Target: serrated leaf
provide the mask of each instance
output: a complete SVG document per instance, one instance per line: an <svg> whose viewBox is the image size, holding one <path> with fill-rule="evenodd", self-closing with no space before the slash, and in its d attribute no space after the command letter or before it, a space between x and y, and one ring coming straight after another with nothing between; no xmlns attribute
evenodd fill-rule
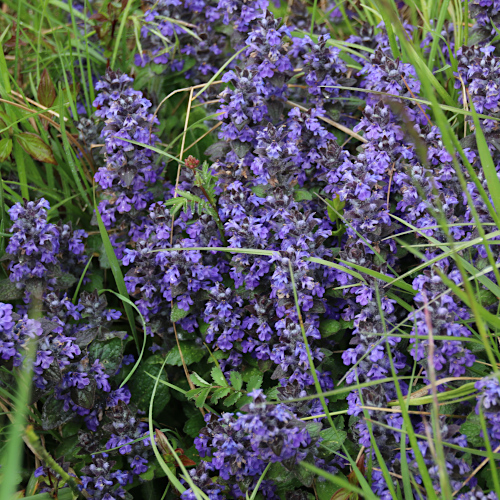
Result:
<svg viewBox="0 0 500 500"><path fill-rule="evenodd" d="M191 374L191 378L194 384L195 385L199 387L210 387L211 385L210 383L205 380L195 372L192 372Z"/></svg>
<svg viewBox="0 0 500 500"><path fill-rule="evenodd" d="M203 389L204 388L195 388L186 392L185 395L188 399L193 399L199 395Z"/></svg>
<svg viewBox="0 0 500 500"><path fill-rule="evenodd" d="M226 398L224 402L224 405L228 407L232 406L233 405L241 398L242 394L240 392L236 392Z"/></svg>
<svg viewBox="0 0 500 500"><path fill-rule="evenodd" d="M206 387L208 388L204 388L196 399L195 404L198 408L202 408L205 404L207 397L210 393L211 387Z"/></svg>
<svg viewBox="0 0 500 500"><path fill-rule="evenodd" d="M266 399L269 400L278 400L278 396L279 392L278 391L278 387L275 386L270 388L265 391Z"/></svg>
<svg viewBox="0 0 500 500"><path fill-rule="evenodd" d="M252 375L248 380L246 388L247 392L250 392L261 387L263 380L263 376L259 374L257 375Z"/></svg>
<svg viewBox="0 0 500 500"><path fill-rule="evenodd" d="M56 91L50 75L45 68L41 76L40 83L38 87L37 92L38 102L49 109L54 103L56 98Z"/></svg>
<svg viewBox="0 0 500 500"><path fill-rule="evenodd" d="M16 140L23 150L36 160L47 163L57 165L57 161L55 159L51 149L41 138L40 136L34 133L27 132L23 132L15 135Z"/></svg>
<svg viewBox="0 0 500 500"><path fill-rule="evenodd" d="M184 318L189 314L189 310L187 311L186 311L178 306L177 303L174 303L171 313L171 321L173 322L177 322Z"/></svg>
<svg viewBox="0 0 500 500"><path fill-rule="evenodd" d="M263 361L261 360L256 360L257 362L257 366L254 366L246 368L242 373L242 377L244 382L248 382L253 376L258 375L263 375L265 369L261 366L260 361Z"/></svg>
<svg viewBox="0 0 500 500"><path fill-rule="evenodd" d="M217 404L219 400L227 396L231 391L230 387L226 387L222 388L216 389L212 395L211 400L212 403Z"/></svg>
<svg viewBox="0 0 500 500"><path fill-rule="evenodd" d="M2 162L6 160L10 155L12 150L12 140L9 138L4 138L0 140L0 162Z"/></svg>
<svg viewBox="0 0 500 500"><path fill-rule="evenodd" d="M216 365L212 368L211 373L211 375L214 382L217 385L225 387L229 385L228 384L225 377L220 368Z"/></svg>
<svg viewBox="0 0 500 500"><path fill-rule="evenodd" d="M242 377L240 373L233 370L230 374L230 378L231 384L234 389L238 391L242 388L243 381Z"/></svg>
<svg viewBox="0 0 500 500"><path fill-rule="evenodd" d="M186 366L200 361L205 355L205 351L203 347L199 345L192 341L184 341L179 343L181 348ZM182 362L179 351L178 346L174 346L169 352L167 356L166 364L176 366L182 366Z"/></svg>

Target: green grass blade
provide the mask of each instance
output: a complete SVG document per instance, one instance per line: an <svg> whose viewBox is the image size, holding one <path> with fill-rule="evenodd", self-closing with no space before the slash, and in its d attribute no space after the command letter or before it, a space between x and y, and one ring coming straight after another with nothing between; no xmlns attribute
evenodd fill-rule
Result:
<svg viewBox="0 0 500 500"><path fill-rule="evenodd" d="M121 295L128 299L129 297L125 284L122 271L114 250L103 222L99 211L94 192L94 207L98 224L99 230L107 257L109 261L113 275L115 279L116 285ZM140 347L137 335L134 316L132 307L126 302L124 302L124 307L136 346L138 352L140 352Z"/></svg>
<svg viewBox="0 0 500 500"><path fill-rule="evenodd" d="M469 103L475 127L475 133L478 151L480 156L481 164L486 177L489 192L497 213L500 213L500 181L490 152L475 109L472 99L469 99Z"/></svg>

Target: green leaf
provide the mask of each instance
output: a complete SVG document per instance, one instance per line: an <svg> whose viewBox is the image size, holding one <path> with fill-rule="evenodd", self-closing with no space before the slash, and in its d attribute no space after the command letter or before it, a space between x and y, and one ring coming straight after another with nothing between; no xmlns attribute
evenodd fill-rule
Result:
<svg viewBox="0 0 500 500"><path fill-rule="evenodd" d="M342 445L347 437L347 432L337 429L331 428L320 431L320 435L323 440L320 445L322 446L332 453L340 449Z"/></svg>
<svg viewBox="0 0 500 500"><path fill-rule="evenodd" d="M203 389L204 388L195 388L186 392L185 395L188 399L193 399L199 395Z"/></svg>
<svg viewBox="0 0 500 500"><path fill-rule="evenodd" d="M150 481L154 479L155 473L155 469L154 462L151 463L154 464L149 466L147 471L143 473L142 473L138 476L144 481Z"/></svg>
<svg viewBox="0 0 500 500"><path fill-rule="evenodd" d="M94 193L94 207L100 233L104 248L117 286L119 291L120 295L129 300L129 297L121 268L108 234L101 217L95 197L95 191ZM135 342L138 353L141 351L135 324L135 320L133 308L127 301L123 300L123 304Z"/></svg>
<svg viewBox="0 0 500 500"><path fill-rule="evenodd" d="M473 447L483 447L485 446L483 437L480 436L481 430L480 417L474 412L469 414L465 422L461 425L460 430L461 433L467 436L467 440L469 444Z"/></svg>
<svg viewBox="0 0 500 500"><path fill-rule="evenodd" d="M210 383L205 380L195 372L192 372L191 374L191 378L194 384L195 385L199 387L211 387Z"/></svg>
<svg viewBox="0 0 500 500"><path fill-rule="evenodd" d="M313 199L313 195L308 190L304 189L296 189L294 192L294 200L298 202L306 200L307 201L309 201Z"/></svg>
<svg viewBox="0 0 500 500"><path fill-rule="evenodd" d="M187 420L185 424L183 429L186 434L193 438L198 437L200 430L206 425L203 417L199 411L195 411L197 412Z"/></svg>
<svg viewBox="0 0 500 500"><path fill-rule="evenodd" d="M338 486L329 482L325 480L318 480L315 485L315 489L318 496L318 500L330 500L334 494L338 489Z"/></svg>
<svg viewBox="0 0 500 500"><path fill-rule="evenodd" d="M37 91L37 95L39 103L48 108L52 107L55 101L56 97L56 91L48 70L45 68L41 76L40 82Z"/></svg>
<svg viewBox="0 0 500 500"><path fill-rule="evenodd" d="M481 165L485 175L489 192L497 213L500 213L500 181L497 174L494 162L492 157L478 118L472 99L468 100L472 114L475 127L476 142L481 162Z"/></svg>
<svg viewBox="0 0 500 500"><path fill-rule="evenodd" d="M266 196L266 191L263 185L257 185L252 187L251 188L252 192L257 196L261 198L265 198Z"/></svg>
<svg viewBox="0 0 500 500"><path fill-rule="evenodd" d="M322 429L322 424L319 422L307 422L306 427L306 428L309 434L312 438L316 438L319 437L321 429Z"/></svg>
<svg viewBox="0 0 500 500"><path fill-rule="evenodd" d="M253 391L255 389L259 389L262 385L263 380L263 376L260 374L255 374L250 377L247 383L246 389L248 393L249 392Z"/></svg>
<svg viewBox="0 0 500 500"><path fill-rule="evenodd" d="M225 397L231 392L231 388L227 387L223 387L223 388L216 389L212 395L211 400L212 403L217 404L219 400Z"/></svg>
<svg viewBox="0 0 500 500"><path fill-rule="evenodd" d="M180 348L181 348L186 365L189 365L200 361L204 357L205 353L204 349L193 341L185 341L183 342L179 342ZM182 362L179 351L177 345L171 349L167 355L166 363L170 365L177 366L182 366Z"/></svg>
<svg viewBox="0 0 500 500"><path fill-rule="evenodd" d="M69 273L63 273L63 274L57 277L57 283L58 287L64 288L68 288L75 284L77 280L77 279L73 274Z"/></svg>
<svg viewBox="0 0 500 500"><path fill-rule="evenodd" d="M236 392L226 398L224 402L224 405L228 407L229 407L233 405L241 398L242 394L240 392Z"/></svg>
<svg viewBox="0 0 500 500"><path fill-rule="evenodd" d="M215 365L212 369L211 371L211 375L214 382L217 385L225 387L229 385L228 384L225 377L222 372L219 366Z"/></svg>
<svg viewBox="0 0 500 500"><path fill-rule="evenodd" d="M153 355L140 364L133 376L128 383L130 391L132 395L132 400L137 407L143 411L148 411L150 400L153 392L154 386L151 382L151 376L157 378L159 373L159 380L166 382L168 381L165 371L161 369L163 362L163 358L159 355ZM158 415L170 400L170 391L167 385L162 384L158 384L155 395L154 414Z"/></svg>
<svg viewBox="0 0 500 500"><path fill-rule="evenodd" d="M71 397L74 403L80 406L89 410L93 408L95 400L96 382L92 379L88 385L81 389L74 387L71 388Z"/></svg>
<svg viewBox="0 0 500 500"><path fill-rule="evenodd" d="M254 365L253 366L246 368L242 373L242 377L244 382L248 382L253 375L262 375L264 371L261 367L261 363L260 362L265 360L257 360L254 358L250 357L248 363L252 363Z"/></svg>
<svg viewBox="0 0 500 500"><path fill-rule="evenodd" d="M233 370L230 374L230 378L231 384L234 389L238 391L242 388L243 381L242 377L240 373Z"/></svg>
<svg viewBox="0 0 500 500"><path fill-rule="evenodd" d="M278 387L275 386L265 390L265 393L267 400L273 401L278 400L278 396L279 392L278 391Z"/></svg>
<svg viewBox="0 0 500 500"><path fill-rule="evenodd" d="M11 282L9 278L0 280L0 302L7 302L20 299L22 298L24 294L22 289L17 288L15 283Z"/></svg>
<svg viewBox="0 0 500 500"><path fill-rule="evenodd" d="M178 307L177 303L174 303L171 313L171 321L173 322L177 322L182 319L186 317L189 313L189 309L188 311L186 311Z"/></svg>
<svg viewBox="0 0 500 500"><path fill-rule="evenodd" d="M72 419L75 415L73 412L69 411L68 412L64 411L64 402L59 400L52 396L46 400L42 410L42 426L44 430L48 430L56 428Z"/></svg>
<svg viewBox="0 0 500 500"><path fill-rule="evenodd" d="M50 147L43 141L39 135L28 132L23 132L15 135L16 140L26 153L36 160L47 163L57 165L57 162Z"/></svg>
<svg viewBox="0 0 500 500"><path fill-rule="evenodd" d="M99 359L104 367L106 374L111 375L115 374L122 361L123 355L123 347L122 340L118 338L114 338L107 341L96 341L92 342L88 350L91 363L98 359Z"/></svg>
<svg viewBox="0 0 500 500"><path fill-rule="evenodd" d="M321 322L319 327L322 337L328 337L342 330L342 324L340 321L332 319L328 319Z"/></svg>
<svg viewBox="0 0 500 500"><path fill-rule="evenodd" d="M0 140L0 162L4 161L8 158L11 153L12 149L12 140L9 138L4 138Z"/></svg>
<svg viewBox="0 0 500 500"><path fill-rule="evenodd" d="M341 201L338 195L331 200L326 200L328 214L331 221L335 222L339 221L339 217L336 213L342 214L345 206L345 201Z"/></svg>
<svg viewBox="0 0 500 500"><path fill-rule="evenodd" d="M74 496L70 488L58 489L57 494L57 500L73 500ZM31 496L23 497L23 500L52 500L55 498L48 492L46 493L42 493Z"/></svg>
<svg viewBox="0 0 500 500"><path fill-rule="evenodd" d="M208 387L204 388L196 399L195 404L198 408L202 408L205 404L207 397L210 393L211 387Z"/></svg>

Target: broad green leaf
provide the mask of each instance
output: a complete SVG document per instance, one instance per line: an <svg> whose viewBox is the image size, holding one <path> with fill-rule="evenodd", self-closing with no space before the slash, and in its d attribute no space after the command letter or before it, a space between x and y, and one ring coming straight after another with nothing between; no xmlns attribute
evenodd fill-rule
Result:
<svg viewBox="0 0 500 500"><path fill-rule="evenodd" d="M134 374L128 382L129 388L132 395L132 400L136 406L144 412L148 410L154 386L151 382L151 376L164 381L168 381L165 371L161 369L164 359L159 355L153 355L141 363ZM158 415L170 400L170 390L165 384L159 384L156 390L154 404L154 415Z"/></svg>
<svg viewBox="0 0 500 500"><path fill-rule="evenodd" d="M347 437L347 432L337 429L331 428L321 430L320 435L323 440L320 445L322 446L332 453L340 449L342 445Z"/></svg>
<svg viewBox="0 0 500 500"><path fill-rule="evenodd" d="M189 365L200 361L204 357L205 353L204 348L193 341L183 341L179 343L186 365ZM178 347L175 346L168 352L166 362L169 365L178 366L182 366L182 362Z"/></svg>
<svg viewBox="0 0 500 500"><path fill-rule="evenodd" d="M2 162L6 160L10 155L12 151L12 139L8 138L4 138L0 140L0 162Z"/></svg>
<svg viewBox="0 0 500 500"><path fill-rule="evenodd" d="M7 302L17 300L23 297L24 293L22 289L17 288L16 283L11 281L7 278L0 281L0 302Z"/></svg>
<svg viewBox="0 0 500 500"><path fill-rule="evenodd" d="M29 132L23 132L15 135L15 139L22 148L27 153L33 158L38 161L57 165L57 161L55 159L51 148L43 141L39 135Z"/></svg>
<svg viewBox="0 0 500 500"><path fill-rule="evenodd" d="M52 396L52 397L47 398L42 410L42 425L44 430L54 429L70 420L75 416L73 412L69 411L64 411L64 402L59 400Z"/></svg>
<svg viewBox="0 0 500 500"><path fill-rule="evenodd" d="M481 435L481 427L480 418L474 411L469 414L466 420L460 427L460 432L467 436L467 440L470 446L475 447L484 447L484 439Z"/></svg>
<svg viewBox="0 0 500 500"><path fill-rule="evenodd" d="M184 432L190 436L190 437L194 438L199 436L199 431L206 425L203 417L199 411L196 411L196 413L186 421L183 428Z"/></svg>
<svg viewBox="0 0 500 500"><path fill-rule="evenodd" d="M175 301L171 312L171 321L173 322L177 322L182 319L186 317L189 313L189 311L190 310L186 311L180 308L176 302Z"/></svg>
<svg viewBox="0 0 500 500"><path fill-rule="evenodd" d="M230 378L231 384L235 390L239 391L242 387L243 382L242 377L240 373L236 371L232 371L230 374Z"/></svg>
<svg viewBox="0 0 500 500"><path fill-rule="evenodd" d="M115 338L105 341L95 341L91 343L88 350L91 363L98 359L104 367L105 372L109 375L114 375L122 362L123 354L123 344L121 338Z"/></svg>

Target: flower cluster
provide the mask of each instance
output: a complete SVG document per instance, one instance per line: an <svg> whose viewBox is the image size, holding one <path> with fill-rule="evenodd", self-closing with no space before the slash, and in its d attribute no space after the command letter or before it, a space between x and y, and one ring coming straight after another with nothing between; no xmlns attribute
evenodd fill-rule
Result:
<svg viewBox="0 0 500 500"><path fill-rule="evenodd" d="M182 500L195 500L192 483L212 500L243 499L258 487L263 498L305 500L316 485L299 462L308 462L331 472L348 467L353 450L370 463L370 487L382 499L392 498L382 459L397 490L406 492L404 460L420 496L423 460L435 491L441 492L440 471L431 442L440 439L452 490L461 490L464 480L480 463L476 455L463 455L475 409L464 404L468 419L448 409L430 426L428 405L421 405L408 416L418 438L412 450L397 398L427 397L435 376L440 399L480 372L475 413L484 419L492 447L500 444L500 385L497 376L487 374L489 360L474 341L477 326L470 307L471 293L461 294L466 272L475 273L474 290L487 324L495 326L495 290L500 260L493 192L495 169L500 172L500 62L494 46L500 6L496 0L471 0L469 13L476 21L469 46L458 48L461 27L432 19L423 31L405 23L406 36L422 43L420 54L437 56L425 68L409 64L403 42L383 27L364 24L342 44L331 30L332 24L359 15L349 9L321 1L323 25L313 27L309 5L291 1L284 22L267 9L267 0L144 0L139 53L135 57L136 90L130 75L108 69L96 85L95 113L75 124L84 155L95 168L99 212L81 224L103 222L121 266L129 298L121 296L134 331L129 305L145 325L141 363L131 368L133 346L119 308L109 307L100 285L110 277L97 230L91 237L87 252L101 258L89 263L85 247L87 233L68 222L51 223L46 199L14 204L9 211L12 223L7 248L9 279L1 283L0 312L1 386L10 384L33 345L33 397L43 430L50 431L69 423L83 455L59 459L64 470L80 475L82 493L96 500L129 500L132 489L161 470L154 463L144 401L153 381L146 364L160 362L163 391L176 390L175 400L159 418L174 428L182 421L185 433L172 432L172 439L190 455L185 465L197 465L183 479ZM179 78L222 86L215 111L217 141L206 151L211 163L183 154L206 136L187 145L187 130L177 137L159 124L165 109L152 110L152 101ZM450 119L450 130L464 130L460 148L453 152L438 126L437 108L429 108L418 76L428 68L437 80L454 70L455 81L438 89L466 109ZM493 165L482 166L475 126L467 110L471 102L479 113ZM165 166L155 151L160 139L171 147L182 136L181 154ZM494 493L485 493L472 478L460 498L496 498ZM337 387L349 394L339 405L333 428L323 429L325 415L343 397ZM188 123L190 132L213 125L212 116ZM35 475L60 479L44 466ZM234 56L217 82L208 81ZM328 391L329 400L318 401L317 390ZM41 315L31 320L33 306ZM406 14L404 1L396 5ZM104 142L102 150L90 146Z"/></svg>
<svg viewBox="0 0 500 500"><path fill-rule="evenodd" d="M496 29L500 24L500 2L497 0L473 0L469 6L471 18L475 19L477 23L477 27L482 35L481 39L489 39L497 35Z"/></svg>
<svg viewBox="0 0 500 500"><path fill-rule="evenodd" d="M20 366L28 351L30 340L34 340L43 333L43 329L39 321L25 317L21 318L13 312L13 305L0 303L0 335L0 348L1 358L4 363L11 361L13 366ZM40 353L37 357L36 363L43 364L44 353Z"/></svg>
<svg viewBox="0 0 500 500"><path fill-rule="evenodd" d="M58 226L47 221L47 215L50 205L44 198L37 201L25 201L24 204L17 203L9 209L9 214L13 224L10 230L12 235L7 246L6 251L11 261L9 265L10 279L18 288L25 289L29 301L29 292L48 287L58 286L64 272L70 272L78 275L78 267L85 262L83 239L87 238L87 233L80 229L73 231L70 224L62 224Z"/></svg>
<svg viewBox="0 0 500 500"><path fill-rule="evenodd" d="M215 74L224 61L227 43L225 35L215 30L221 15L217 2L203 2L192 0L179 1L175 0L147 0L143 3L148 7L145 13L141 33L142 54L136 54L135 63L143 67L151 61L160 65L166 65L170 71L179 72L184 71L185 77L205 81ZM186 70L186 57L194 63Z"/></svg>
<svg viewBox="0 0 500 500"><path fill-rule="evenodd" d="M212 457L211 462L206 461L202 462L205 468L193 470L191 476L199 482L209 483L209 490L216 499L220 492L207 478L207 472L215 472L224 482L224 489L236 497L244 494L239 485L246 483L245 478L254 479L247 487L250 492L268 463L280 462L289 470L293 470L297 463L304 460L310 454L314 454L314 443L304 423L296 418L291 410L284 404L269 406L265 403L266 398L261 389L255 389L250 395L254 400L242 409L246 413L231 414L227 413L219 417L209 413L205 419L207 425L195 441L196 447L202 457L208 456ZM262 491L266 498L276 498L271 483L264 481ZM182 498L189 498L192 493L186 492Z"/></svg>
<svg viewBox="0 0 500 500"><path fill-rule="evenodd" d="M99 202L99 210L106 228L125 226L135 240L141 232L141 217L137 215L149 206L153 198L152 193L148 190L158 179L163 167L156 164L156 154L146 146L154 146L159 140L155 134L155 125L160 123L150 111L151 102L144 97L142 93L131 88L132 79L126 75L108 70L105 76L95 86L100 92L93 103L98 109L95 115L107 121L100 135L104 138L105 166L100 167L94 179L107 194L107 198ZM143 144L138 146L132 142Z"/></svg>

